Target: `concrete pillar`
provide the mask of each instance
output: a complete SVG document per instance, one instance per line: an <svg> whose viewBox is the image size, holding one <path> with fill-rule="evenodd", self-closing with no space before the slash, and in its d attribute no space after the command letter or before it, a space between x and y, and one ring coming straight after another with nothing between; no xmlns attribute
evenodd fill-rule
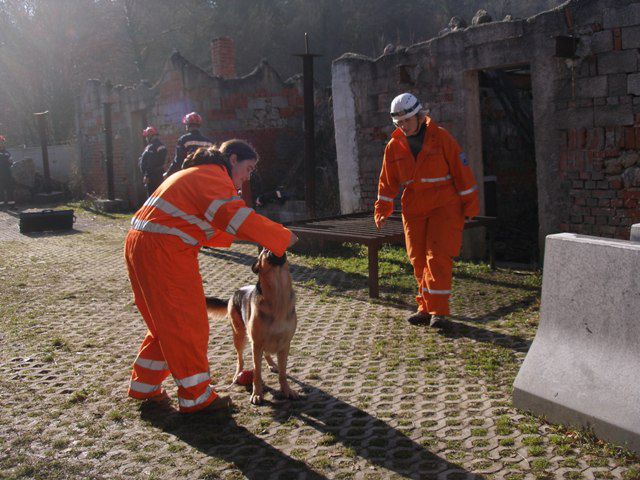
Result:
<svg viewBox="0 0 640 480"><path fill-rule="evenodd" d="M214 76L221 77L225 79L236 78L236 67L235 44L233 39L229 37L219 37L211 40L212 73Z"/></svg>
<svg viewBox="0 0 640 480"><path fill-rule="evenodd" d="M337 60L332 67L332 91L336 146L339 186L341 214L347 214L360 211L362 197L360 181L359 155L356 134L358 127L356 121L356 97L353 89L352 66L350 62Z"/></svg>

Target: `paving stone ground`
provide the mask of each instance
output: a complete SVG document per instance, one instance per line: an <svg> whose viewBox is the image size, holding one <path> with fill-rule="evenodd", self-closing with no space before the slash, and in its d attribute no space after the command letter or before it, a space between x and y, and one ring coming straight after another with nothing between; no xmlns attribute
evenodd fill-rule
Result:
<svg viewBox="0 0 640 480"><path fill-rule="evenodd" d="M229 324L219 320L212 323L209 356L216 389L228 389L236 406L230 414L187 416L176 413L175 385L167 381L174 407L147 407L126 397L130 367L146 330L133 302L122 258L122 245L129 223L125 216L111 217L78 210L74 232L20 235L15 214L0 211L0 479L252 479L523 478L640 478L638 459L613 446L515 410L511 403L511 384L533 338L538 319L539 277L503 268L496 272L464 265L456 267L453 308L454 327L444 333L405 323L412 296L383 282L383 300L369 301L364 274L347 274L325 267L307 256L291 256L299 322L290 359L290 373L294 387L304 394L299 402L282 401L273 390L262 407L250 405L248 392L242 387L230 387L235 359ZM207 292L223 297L256 280L249 267L257 250L253 245L236 245L232 249L204 251L199 258ZM268 386L278 388L275 374L266 376Z"/></svg>

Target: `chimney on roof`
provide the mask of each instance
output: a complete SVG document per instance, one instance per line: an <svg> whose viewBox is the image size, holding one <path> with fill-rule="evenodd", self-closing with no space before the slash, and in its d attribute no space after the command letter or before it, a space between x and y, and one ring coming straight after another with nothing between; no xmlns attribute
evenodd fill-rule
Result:
<svg viewBox="0 0 640 480"><path fill-rule="evenodd" d="M235 45L233 39L229 37L220 37L212 39L211 43L212 69L212 74L225 79L236 78L235 51Z"/></svg>

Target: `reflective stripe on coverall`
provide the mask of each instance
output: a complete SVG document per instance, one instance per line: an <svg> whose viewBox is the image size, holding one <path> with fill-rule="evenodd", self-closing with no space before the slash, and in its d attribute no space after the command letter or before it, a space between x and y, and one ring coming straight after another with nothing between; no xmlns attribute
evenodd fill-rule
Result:
<svg viewBox="0 0 640 480"><path fill-rule="evenodd" d="M177 140L175 148L175 156L168 168L165 176L168 177L181 169L183 162L188 155L194 152L199 148L207 148L213 145L212 141L200 133L199 129L193 129L183 135Z"/></svg>
<svg viewBox="0 0 640 480"><path fill-rule="evenodd" d="M133 367L129 395L138 399L145 399L161 393L161 382L171 373L178 385L179 411L190 412L204 408L218 396L211 387L207 350L209 338L209 325L205 302L203 286L198 263L198 253L201 246L228 247L236 237L261 244L278 255L283 255L290 241L291 232L277 223L257 214L240 199L225 167L217 165L199 165L178 172L166 180L135 214L132 220L132 228L125 241L125 257L136 304L148 327L148 331Z"/></svg>
<svg viewBox="0 0 640 480"><path fill-rule="evenodd" d="M472 171L464 154L454 138L434 121L427 116L426 121L427 129L422 148L416 160L412 154L405 135L399 128L394 131L385 151L378 187L378 198L375 204L375 218L376 224L393 213L393 200L403 186L402 213L407 250L418 285L417 303L419 312L440 315L448 315L452 276L453 258L459 254L465 217L473 217L479 214L479 203L476 186Z"/></svg>

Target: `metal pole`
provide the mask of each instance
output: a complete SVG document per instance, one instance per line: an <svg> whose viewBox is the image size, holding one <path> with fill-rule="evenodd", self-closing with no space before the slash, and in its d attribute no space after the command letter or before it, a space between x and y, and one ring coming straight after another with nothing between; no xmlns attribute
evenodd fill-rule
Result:
<svg viewBox="0 0 640 480"><path fill-rule="evenodd" d="M44 193L51 194L51 182L48 158L47 124L47 119L48 111L35 113L38 125L41 145L44 179Z"/></svg>
<svg viewBox="0 0 640 480"><path fill-rule="evenodd" d="M111 117L111 104L106 101L103 105L104 127L107 177L107 194L109 200L115 200L114 189L113 160L112 126Z"/></svg>
<svg viewBox="0 0 640 480"><path fill-rule="evenodd" d="M309 53L309 45L307 32L305 35L305 53L296 55L303 58L303 86L304 108L304 153L305 175L305 197L309 218L314 218L316 213L315 208L316 201L315 182L315 141L314 82L313 61L318 55Z"/></svg>

